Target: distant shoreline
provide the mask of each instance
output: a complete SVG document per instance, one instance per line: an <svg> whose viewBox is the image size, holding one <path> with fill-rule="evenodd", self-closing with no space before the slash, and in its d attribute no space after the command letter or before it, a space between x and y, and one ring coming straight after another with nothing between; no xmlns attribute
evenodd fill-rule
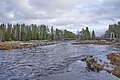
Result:
<svg viewBox="0 0 120 80"><path fill-rule="evenodd" d="M49 45L56 44L55 40L53 43L53 41L43 40L37 41L39 40L34 40L32 41L12 41L0 42L0 50L8 50L17 49L28 48L40 46L44 46Z"/></svg>

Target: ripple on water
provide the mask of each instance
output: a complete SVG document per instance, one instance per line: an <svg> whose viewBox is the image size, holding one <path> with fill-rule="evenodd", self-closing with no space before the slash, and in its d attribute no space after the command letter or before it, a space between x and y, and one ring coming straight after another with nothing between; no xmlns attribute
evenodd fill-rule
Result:
<svg viewBox="0 0 120 80"><path fill-rule="evenodd" d="M98 73L92 72L88 72L85 67L86 67L86 64L80 60L87 54L88 55L95 55L95 57L104 57L107 52L108 53L110 51L109 46L101 45L103 46L93 45L71 45L71 43L67 42L63 43L47 46L42 47L40 46L33 48L15 50L5 51L0 51L0 80L105 80L110 78L113 80L118 80L111 75L105 72ZM103 55L105 55L104 56L100 56L100 54Z"/></svg>

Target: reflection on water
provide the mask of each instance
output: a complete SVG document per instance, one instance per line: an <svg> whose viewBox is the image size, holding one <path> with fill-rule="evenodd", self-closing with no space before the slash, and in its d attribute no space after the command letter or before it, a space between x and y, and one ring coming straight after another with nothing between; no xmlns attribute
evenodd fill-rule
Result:
<svg viewBox="0 0 120 80"><path fill-rule="evenodd" d="M90 44L82 45L72 45L71 42L62 42L58 44L41 47L41 46L33 48L28 49L24 49L7 51L0 51L0 80L110 80L108 79L115 80L119 80L116 77L104 71L99 72L101 73L94 72L90 72L86 70L86 64L80 60L85 56L83 55L94 55L95 57L99 57L100 59L105 60L106 54L116 51L117 50L112 50L110 46L104 45L94 45Z"/></svg>

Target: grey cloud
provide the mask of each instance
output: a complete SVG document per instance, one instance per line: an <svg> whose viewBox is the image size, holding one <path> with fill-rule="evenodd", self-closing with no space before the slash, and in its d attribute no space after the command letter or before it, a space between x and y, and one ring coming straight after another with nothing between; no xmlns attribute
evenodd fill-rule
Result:
<svg viewBox="0 0 120 80"><path fill-rule="evenodd" d="M118 18L120 18L120 10L119 10L119 7L120 7L120 0L105 0L102 2L101 6L98 7L98 9L96 10L96 14L98 14L99 16L101 16L99 17L102 20L102 19L105 19L105 20L114 20ZM101 17L101 18L100 17Z"/></svg>
<svg viewBox="0 0 120 80"><path fill-rule="evenodd" d="M39 9L43 10L52 11L50 10L54 11L56 9L60 10L59 9L61 10L62 9L70 9L74 7L75 7L76 3L77 5L77 0L49 0L51 1L45 0L39 0L41 1L37 0L30 0L30 5Z"/></svg>
<svg viewBox="0 0 120 80"><path fill-rule="evenodd" d="M119 11L120 4L120 0L48 0L50 1L46 0L0 0L0 23L5 22L5 23L10 22L14 23L18 22L22 23L23 22L30 24L30 23L43 24L58 26L60 27L58 28L67 28L71 30L74 29L78 30L80 27L80 30L83 26L87 26L91 28L96 29L101 25L102 30L103 29L107 29L104 27L102 27L103 25L107 27L106 25L113 22L120 20L120 9ZM84 25L82 26L79 25Z"/></svg>

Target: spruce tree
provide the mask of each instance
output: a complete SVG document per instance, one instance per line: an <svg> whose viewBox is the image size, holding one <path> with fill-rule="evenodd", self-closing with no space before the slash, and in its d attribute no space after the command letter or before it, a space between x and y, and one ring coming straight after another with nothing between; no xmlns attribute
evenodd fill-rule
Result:
<svg viewBox="0 0 120 80"><path fill-rule="evenodd" d="M95 33L93 29L92 34L92 40L95 40Z"/></svg>

